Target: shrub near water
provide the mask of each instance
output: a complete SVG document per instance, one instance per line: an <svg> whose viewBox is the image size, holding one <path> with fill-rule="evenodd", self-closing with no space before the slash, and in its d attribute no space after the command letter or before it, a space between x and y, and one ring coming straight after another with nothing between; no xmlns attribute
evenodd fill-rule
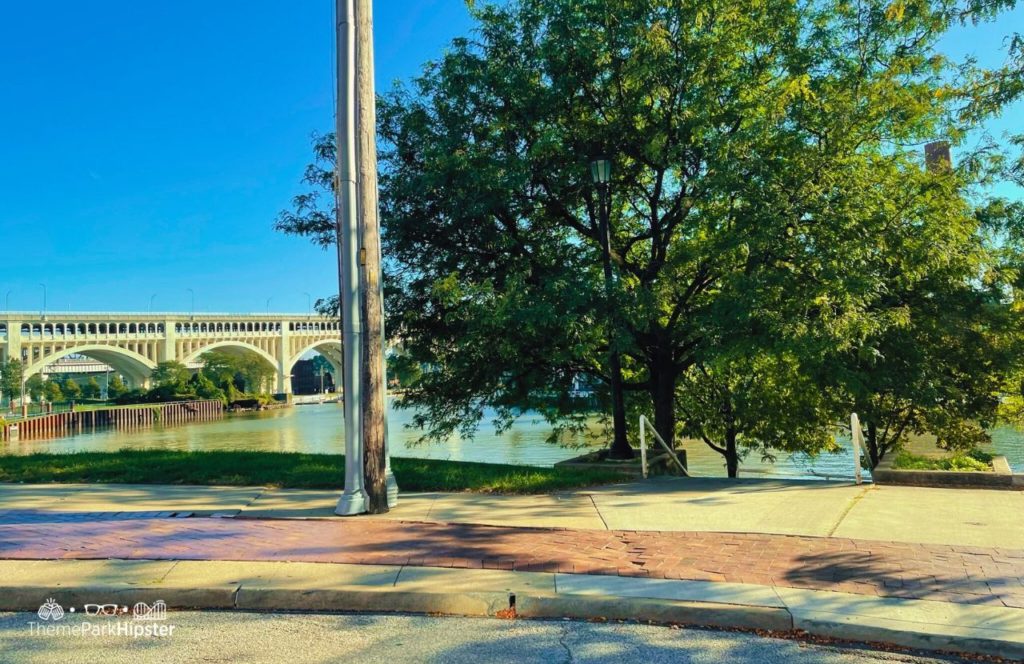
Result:
<svg viewBox="0 0 1024 664"><path fill-rule="evenodd" d="M900 452L896 457L893 467L900 470L932 470L955 471L992 471L991 462L994 456L978 449L974 449L967 452L959 453L943 458L931 458L912 454L908 452Z"/></svg>

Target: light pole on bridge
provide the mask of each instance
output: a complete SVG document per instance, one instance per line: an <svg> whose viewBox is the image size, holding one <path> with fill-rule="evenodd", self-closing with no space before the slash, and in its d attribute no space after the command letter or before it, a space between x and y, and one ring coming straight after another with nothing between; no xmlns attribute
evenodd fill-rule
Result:
<svg viewBox="0 0 1024 664"><path fill-rule="evenodd" d="M268 297L266 300L266 313L269 314L270 310L270 304L273 298L274 297Z"/></svg>
<svg viewBox="0 0 1024 664"><path fill-rule="evenodd" d="M152 314L154 301L157 296L157 294L155 293L151 295L149 303L149 313Z"/></svg>
<svg viewBox="0 0 1024 664"><path fill-rule="evenodd" d="M305 291L304 295L306 296L307 300L307 313L311 315L312 307L312 303L311 294Z"/></svg>
<svg viewBox="0 0 1024 664"><path fill-rule="evenodd" d="M44 318L46 314L47 304L47 288L45 283L38 284L41 286L43 294L43 298L41 314Z"/></svg>
<svg viewBox="0 0 1024 664"><path fill-rule="evenodd" d="M194 316L195 306L195 294L192 288L185 289L190 293L190 316Z"/></svg>

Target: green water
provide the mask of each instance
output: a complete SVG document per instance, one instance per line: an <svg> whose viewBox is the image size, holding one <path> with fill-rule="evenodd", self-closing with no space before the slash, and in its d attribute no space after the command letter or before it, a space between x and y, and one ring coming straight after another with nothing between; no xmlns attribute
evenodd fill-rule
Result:
<svg viewBox="0 0 1024 664"><path fill-rule="evenodd" d="M56 440L0 443L0 450L9 454L23 454L35 451L69 452L74 451L114 451L124 448L156 448L182 450L255 450L338 454L343 452L343 427L341 406L337 404L303 406L261 413L233 415L218 421L127 431L107 429ZM576 438L567 439L568 447L546 443L551 428L535 417L521 416L510 431L498 436L486 420L473 440L454 437L443 444L415 444L418 433L405 428L411 421L410 411L392 409L389 418L389 437L392 455L453 460L547 466L599 445L598 441ZM814 477L851 477L853 464L852 453L845 446L842 453L822 455L813 460L801 455L781 454L774 465L750 456L741 465L741 476ZM725 476L722 458L703 444L688 440L685 446L692 475ZM1024 472L1024 435L1015 429L1001 428L993 432L995 453L1006 454L1015 470ZM927 451L927 442L916 442L914 451Z"/></svg>

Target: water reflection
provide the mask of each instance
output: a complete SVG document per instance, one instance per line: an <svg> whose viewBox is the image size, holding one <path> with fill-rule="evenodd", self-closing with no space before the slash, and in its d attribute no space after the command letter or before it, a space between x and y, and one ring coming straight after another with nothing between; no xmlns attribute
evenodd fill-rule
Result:
<svg viewBox="0 0 1024 664"><path fill-rule="evenodd" d="M31 441L3 444L3 453L23 454L35 451L114 451L124 448L155 448L185 450L254 450L337 454L343 451L342 407L335 404L297 406L290 409L232 416L220 421L129 431L104 430L51 441ZM391 409L389 431L393 456L546 466L581 453L579 448L595 447L600 443L589 437L568 437L569 448L546 442L551 428L536 417L527 415L519 418L511 430L502 435L496 435L486 419L473 440L467 440L457 435L443 444L415 444L418 433L405 428L412 416L409 411ZM853 456L847 439L839 441L843 448L838 454L824 454L814 459L798 454L780 454L775 464L765 463L752 454L741 465L741 475L817 478L848 478L853 476ZM723 458L699 441L685 441L691 473L701 476L725 476ZM993 452L1007 455L1015 471L1024 472L1024 434L1010 427L994 430ZM929 451L929 442L921 440L911 446L916 451Z"/></svg>

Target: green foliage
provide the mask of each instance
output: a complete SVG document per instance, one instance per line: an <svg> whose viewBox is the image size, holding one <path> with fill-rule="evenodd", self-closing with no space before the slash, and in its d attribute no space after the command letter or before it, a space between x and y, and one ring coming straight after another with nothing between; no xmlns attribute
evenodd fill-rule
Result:
<svg viewBox="0 0 1024 664"><path fill-rule="evenodd" d="M991 464L992 456L979 450L972 450L965 452L960 452L944 458L933 458L914 455L905 451L897 453L893 462L893 468L903 470L934 470L957 471L992 471Z"/></svg>
<svg viewBox="0 0 1024 664"><path fill-rule="evenodd" d="M232 392L265 393L272 389L275 370L265 359L252 352L233 353L215 350L203 354L201 358L203 365L202 373L216 387L225 392L230 401Z"/></svg>
<svg viewBox="0 0 1024 664"><path fill-rule="evenodd" d="M54 380L50 379L43 383L42 398L51 403L62 402L65 398L65 396L61 384Z"/></svg>
<svg viewBox="0 0 1024 664"><path fill-rule="evenodd" d="M835 450L835 406L801 367L797 357L784 347L751 355L717 358L710 363L698 362L680 377L676 403L683 415L683 429L686 434L704 442L724 456L729 476L737 476L739 463L748 453L757 452L764 460L774 460L776 453L800 451L811 454Z"/></svg>
<svg viewBox="0 0 1024 664"><path fill-rule="evenodd" d="M180 386L169 384L163 384L148 390L136 389L127 391L112 400L119 405L144 404L196 400L197 395Z"/></svg>
<svg viewBox="0 0 1024 664"><path fill-rule="evenodd" d="M698 435L725 457L731 475L744 451L828 449L830 422L845 420L855 408L866 427L874 463L919 428L935 430L944 446L958 449L981 441L1011 362L1003 337L1020 323L1002 298L1022 262L1012 243L991 241L993 231L1009 234L1013 215L975 210L975 195L996 176L1002 157L986 145L971 151L963 139L1009 100L991 94L996 73L944 58L936 48L951 25L993 17L1010 2L958 4L937 0L905 4L744 0L715 6L693 0L515 0L475 8L474 39L459 39L415 81L382 97L379 110L383 162L381 197L390 332L400 338L410 361L431 368L413 382L402 403L421 409L415 420L431 439L472 433L489 405L496 408L499 429L525 409L537 410L559 427L582 426L584 416L571 393L580 376L598 387L598 404L606 403L608 346L621 352L631 410L654 413L655 426L670 443L681 432ZM600 272L601 238L586 160L597 151L614 155L610 245L616 275L614 327L607 324ZM298 197L276 226L326 245L334 240L333 215L321 191ZM925 169L919 145L938 136L948 137L959 151L956 169ZM330 137L322 137L305 182L330 192L333 156Z"/></svg>
<svg viewBox="0 0 1024 664"><path fill-rule="evenodd" d="M323 356L318 354L312 358L313 373L316 375L332 373L334 370L330 362Z"/></svg>
<svg viewBox="0 0 1024 664"><path fill-rule="evenodd" d="M422 369L419 363L408 355L399 349L387 355L387 374L389 382L395 381L400 388L407 388L413 385L419 380L422 375Z"/></svg>
<svg viewBox="0 0 1024 664"><path fill-rule="evenodd" d="M201 399L223 399L223 393L208 380L199 374L193 375L182 363L175 361L166 361L158 364L152 375L154 387L148 390L136 389L129 391L119 377L112 378L108 388L109 396L115 403L123 405L133 404L160 403Z"/></svg>
<svg viewBox="0 0 1024 664"><path fill-rule="evenodd" d="M109 379L107 386L107 395L109 399L116 399L126 393L128 389L124 382L119 374L114 374Z"/></svg>
<svg viewBox="0 0 1024 664"><path fill-rule="evenodd" d="M76 400L82 397L82 389L76 381L70 378L64 380L61 386L64 398L68 400Z"/></svg>
<svg viewBox="0 0 1024 664"><path fill-rule="evenodd" d="M1001 283L981 288L972 283L972 276L986 270L989 259L975 241L966 236L961 242L962 251L945 253L946 269L933 269L929 277L901 289L898 277L892 280L889 291L875 303L877 317L889 323L862 337L839 361L830 375L839 380L849 400L846 408L859 414L872 467L890 451L900 449L911 434L935 433L939 447L951 450L966 450L989 441L985 429L996 421L1003 384L1020 364L1020 353L1011 340L1021 326L1020 315L1004 302Z"/></svg>
<svg viewBox="0 0 1024 664"><path fill-rule="evenodd" d="M215 399L225 401L225 396L224 391L216 386L202 371L192 376L189 383L192 390L200 399Z"/></svg>
<svg viewBox="0 0 1024 664"><path fill-rule="evenodd" d="M47 482L150 483L160 484L270 486L292 488L341 489L344 475L344 456L336 455L235 451L191 452L187 451L123 449L115 453L32 454L0 457L0 482L42 483ZM397 480L406 491L470 491L492 493L536 494L614 482L623 478L615 471L588 471L416 459L393 457L392 466Z"/></svg>
<svg viewBox="0 0 1024 664"><path fill-rule="evenodd" d="M8 403L15 399L20 398L24 369L22 362L14 357L0 364L0 394L5 402Z"/></svg>
<svg viewBox="0 0 1024 664"><path fill-rule="evenodd" d="M82 397L88 399L99 399L102 391L99 383L95 377L90 377L84 386L82 386Z"/></svg>
<svg viewBox="0 0 1024 664"><path fill-rule="evenodd" d="M46 386L41 376L36 374L26 380L25 385L26 393L33 402L38 402L44 399L46 391Z"/></svg>
<svg viewBox="0 0 1024 664"><path fill-rule="evenodd" d="M190 372L186 366L180 362L171 360L158 363L157 367L153 370L151 379L155 386L160 387L169 387L179 389L183 389L190 377Z"/></svg>
<svg viewBox="0 0 1024 664"><path fill-rule="evenodd" d="M136 388L134 389L126 390L112 399L117 405L127 405L145 403L148 391Z"/></svg>

